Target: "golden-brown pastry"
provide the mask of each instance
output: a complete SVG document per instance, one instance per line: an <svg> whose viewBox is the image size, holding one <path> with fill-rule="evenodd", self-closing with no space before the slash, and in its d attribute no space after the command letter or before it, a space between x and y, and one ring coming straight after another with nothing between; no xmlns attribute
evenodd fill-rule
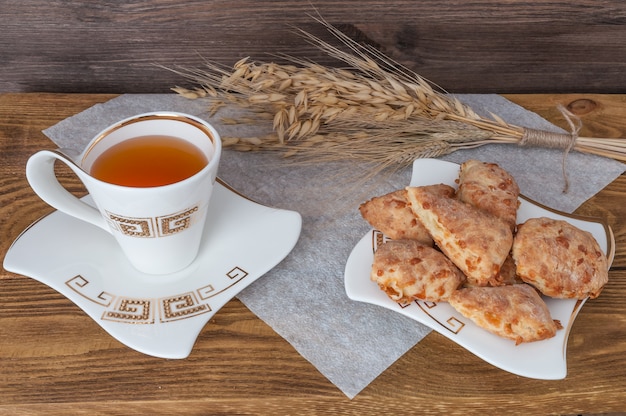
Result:
<svg viewBox="0 0 626 416"><path fill-rule="evenodd" d="M608 280L608 261L592 234L576 227L566 221L542 217L529 219L524 223L519 225L512 249L512 254L516 263L517 273L522 280L534 286L542 293L548 296L558 298L573 298L582 299L587 297L596 298Z"/></svg>
<svg viewBox="0 0 626 416"><path fill-rule="evenodd" d="M513 285L519 283L524 283L524 281L517 275L515 261L510 253L500 268L500 274L499 272L495 279L496 284L492 285L494 286Z"/></svg>
<svg viewBox="0 0 626 416"><path fill-rule="evenodd" d="M417 299L435 302L446 300L464 281L465 277L457 267L439 251L432 247L423 245L413 240L390 240L376 250L371 271L371 280L375 281L384 292L394 301L405 304Z"/></svg>
<svg viewBox="0 0 626 416"><path fill-rule="evenodd" d="M501 218L506 221L513 231L515 230L520 190L512 175L495 163L487 163L476 160L469 160L460 165L458 199Z"/></svg>
<svg viewBox="0 0 626 416"><path fill-rule="evenodd" d="M359 210L363 218L374 228L381 232L388 237L395 240L402 239L409 239L416 240L427 245L432 245L433 241L429 234L408 205L406 198L406 191L402 189L381 196L375 197L360 205Z"/></svg>
<svg viewBox="0 0 626 416"><path fill-rule="evenodd" d="M512 231L502 219L486 213L453 197L446 196L445 188L452 188L444 184L427 186L407 188L407 198L412 209L443 253L467 276L468 283L472 285L483 286L490 284L499 284L496 279L504 262L510 251L513 240Z"/></svg>
<svg viewBox="0 0 626 416"><path fill-rule="evenodd" d="M491 286L498 286L518 284L525 283L522 279L517 276L516 271L516 266L511 254L509 254L502 265L498 274L490 283ZM466 286L473 286L470 284L466 284Z"/></svg>
<svg viewBox="0 0 626 416"><path fill-rule="evenodd" d="M460 289L453 293L448 300L449 304L456 310L482 328L499 336L514 340L517 345L523 342L531 342L550 338L555 336L557 330L562 328L560 322L552 319L548 307L533 287L525 284L512 285L496 287L473 287Z"/></svg>

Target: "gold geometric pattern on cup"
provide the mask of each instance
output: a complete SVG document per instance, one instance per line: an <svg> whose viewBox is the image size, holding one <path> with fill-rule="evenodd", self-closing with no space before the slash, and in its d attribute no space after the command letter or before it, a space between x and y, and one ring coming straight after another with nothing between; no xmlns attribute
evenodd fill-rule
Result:
<svg viewBox="0 0 626 416"><path fill-rule="evenodd" d="M188 228L192 223L193 214L197 212L199 208L196 205L195 207L187 209L179 213L162 216L156 218L156 223L158 224L159 236L166 236L178 233Z"/></svg>
<svg viewBox="0 0 626 416"><path fill-rule="evenodd" d="M168 322L188 318L212 311L208 304L202 304L198 302L193 292L186 293L166 298L159 299L161 309L160 320L162 322Z"/></svg>
<svg viewBox="0 0 626 416"><path fill-rule="evenodd" d="M143 238L150 238L155 237L155 233L153 232L152 219L150 218L141 218L125 217L114 213L106 212L110 221L118 231L127 236Z"/></svg>
<svg viewBox="0 0 626 416"><path fill-rule="evenodd" d="M153 310L154 311L152 299L143 299L121 298L116 304L113 310L107 310L101 319L130 323L149 324L154 324Z"/></svg>

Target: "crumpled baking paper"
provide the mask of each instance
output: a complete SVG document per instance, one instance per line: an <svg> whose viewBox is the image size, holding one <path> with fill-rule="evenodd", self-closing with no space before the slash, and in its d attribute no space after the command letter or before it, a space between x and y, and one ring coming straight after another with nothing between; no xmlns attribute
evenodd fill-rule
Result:
<svg viewBox="0 0 626 416"><path fill-rule="evenodd" d="M387 309L349 300L344 291L344 267L351 250L369 228L358 212L358 205L365 200L409 185L410 167L375 179L365 188L356 187L350 175L358 176L367 174L367 168L349 162L289 167L279 154L224 150L218 175L235 189L261 204L300 212L303 218L302 234L296 246L284 261L237 296L254 313L269 325L351 399L388 367L430 332L429 328ZM459 163L471 158L499 164L513 174L525 196L558 210L571 212L621 174L626 167L621 162L571 151L568 159L569 192L563 193L564 179L561 167L562 150L523 148L512 145L488 145L476 149L460 151L441 158ZM174 94L127 94L94 106L43 131L59 146L81 150L102 129L124 118L144 112L162 110L178 111L202 117L215 126L222 136L246 136L267 133L268 126L235 126L223 124L219 117L238 115L226 109L209 118L207 101L189 100ZM554 131L562 131L537 115L497 95L457 95L461 99L483 116L492 112L511 124Z"/></svg>

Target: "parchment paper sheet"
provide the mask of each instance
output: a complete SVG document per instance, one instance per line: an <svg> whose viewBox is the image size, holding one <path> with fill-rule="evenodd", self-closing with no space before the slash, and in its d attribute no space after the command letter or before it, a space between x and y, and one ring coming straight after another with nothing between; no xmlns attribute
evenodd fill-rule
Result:
<svg viewBox="0 0 626 416"><path fill-rule="evenodd" d="M364 192L355 192L352 181L340 179L345 168L357 176L363 168L356 165L321 164L316 166L284 166L278 154L247 153L225 150L218 175L236 189L259 203L300 212L304 220L300 240L290 255L274 269L237 296L244 304L290 343L295 349L351 399L389 366L430 332L429 328L383 308L352 301L345 294L343 279L345 263L353 247L369 229L356 208L364 199L406 186L412 172L408 169L378 178ZM552 208L571 212L622 173L626 165L609 159L572 152L568 157L569 193L563 194L564 182L561 167L562 151L556 150L521 148L510 145L490 145L476 149L454 153L441 159L460 163L471 158L498 163L513 174L525 195ZM81 150L100 130L121 119L147 111L168 110L184 112L205 118L214 125L223 136L261 134L268 126L251 127L244 133L243 127L222 125L220 117L233 114L227 109L209 119L206 101L186 99L174 94L129 94L94 106L43 131L59 146ZM497 95L458 95L478 113L492 112L507 121L521 126L561 131L540 117Z"/></svg>

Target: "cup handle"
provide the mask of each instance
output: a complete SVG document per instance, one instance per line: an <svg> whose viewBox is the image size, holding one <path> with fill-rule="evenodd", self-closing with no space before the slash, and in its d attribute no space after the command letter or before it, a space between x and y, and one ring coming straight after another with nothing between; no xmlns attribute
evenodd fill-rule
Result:
<svg viewBox="0 0 626 416"><path fill-rule="evenodd" d="M47 150L43 150L36 153L29 158L26 167L26 176L31 187L40 198L51 206L67 214L97 226L110 233L110 229L107 223L97 209L75 197L60 184L54 172L54 164L57 159L66 164L83 181L85 173L79 166L60 150L51 151Z"/></svg>

